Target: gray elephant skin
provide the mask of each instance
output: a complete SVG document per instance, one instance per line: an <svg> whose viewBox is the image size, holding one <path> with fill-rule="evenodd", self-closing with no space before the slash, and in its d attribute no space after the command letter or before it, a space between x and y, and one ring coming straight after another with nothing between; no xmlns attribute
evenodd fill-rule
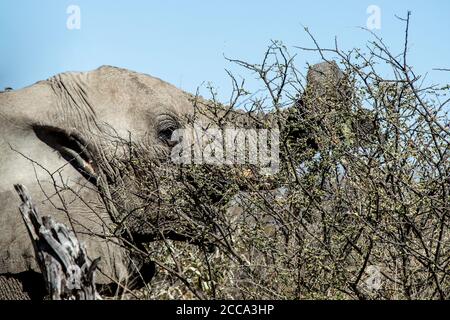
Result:
<svg viewBox="0 0 450 320"><path fill-rule="evenodd" d="M113 128L116 136L125 139L134 139L133 143L145 144L148 155L164 153L169 147L166 140L179 123L179 119L193 112L190 95L159 79L146 75L115 67L103 66L93 71L80 73L73 72L60 74L20 90L0 92L0 292L0 298L26 298L32 296L23 280L39 270L36 264L32 245L18 211L18 198L14 191L13 185L18 183L26 186L42 215L51 215L58 221L72 226L86 246L89 257L102 257L97 280L100 284L125 281L130 273L130 259L117 241L111 241L113 222L95 189L98 169L90 154L84 147L89 144L106 147L106 141L99 141L108 129Z"/></svg>

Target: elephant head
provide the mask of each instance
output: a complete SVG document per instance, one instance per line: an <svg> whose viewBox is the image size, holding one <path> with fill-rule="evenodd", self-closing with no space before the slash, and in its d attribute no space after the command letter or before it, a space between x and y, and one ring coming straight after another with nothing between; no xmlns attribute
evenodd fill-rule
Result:
<svg viewBox="0 0 450 320"><path fill-rule="evenodd" d="M62 73L23 89L0 93L0 170L2 179L0 187L0 275L22 274L31 270L38 271L32 246L18 211L18 200L12 185L21 183L27 187L42 215L49 215L72 228L86 245L89 257L102 257L98 282L105 284L126 280L135 270L136 264L122 247L130 244L134 246L163 237L178 240L196 241L192 237L215 217L190 217L188 209L203 205L188 203L179 196L175 187L200 188L198 183L171 161L170 156L174 143L172 136L175 130L197 123L207 127L213 122L201 100L157 78L115 67L105 66L93 71ZM229 186L226 179L218 179L217 183L208 189L207 196L214 203L225 201L221 192ZM218 107L213 117L230 117L248 126L251 121L243 114ZM183 221L198 219L202 223L183 225Z"/></svg>
<svg viewBox="0 0 450 320"><path fill-rule="evenodd" d="M85 243L91 257L102 257L100 283L119 281L129 276L129 258L114 237L121 230L126 229L126 234L133 238L133 227L142 234L143 225L134 218L126 219L126 215L137 208L130 206L131 199L138 199L143 195L132 182L132 174L146 180L157 172L151 169L165 163L170 153L172 132L184 124L185 120L194 116L194 107L190 95L159 79L120 68L105 66L93 71L81 73L63 73L20 90L0 93L0 170L2 179L0 185L0 274L16 274L37 269L31 244L17 210L18 200L13 191L13 183L25 184L43 215L52 215L57 220L71 226ZM146 175L141 169L138 173L132 161L138 154L148 165ZM119 196L125 187L128 196ZM134 222L128 226L128 220Z"/></svg>
<svg viewBox="0 0 450 320"><path fill-rule="evenodd" d="M179 240L188 240L215 219L215 215L198 217L188 216L192 212L201 210L205 200L220 203L228 199L224 194L229 184L223 173L208 186L197 181L170 160L170 154L174 145L173 132L197 122L207 126L213 122L195 97L157 78L119 68L104 66L96 70L82 73L63 73L20 90L0 92L0 177L0 274L18 274L37 269L31 244L17 209L18 201L12 185L18 183L26 185L43 215L52 215L57 220L71 226L86 244L89 257L102 257L98 282L106 284L128 278L133 264L124 247L124 241L136 245L163 237ZM310 70L308 77L309 84L302 99L284 113L282 135L287 139L299 139L305 135L304 129L296 130L293 125L308 116L308 109L325 103L311 101L325 99L331 89L322 89L323 77L332 83L341 83L342 74L334 64L324 64ZM243 127L254 128L262 124L261 117L256 117L219 107L214 117L227 118ZM179 186L193 191L206 189L207 199L200 197L192 202L182 197L178 191ZM182 222L198 218L201 224L193 223L186 229ZM310 145L318 148L313 136L308 137ZM274 115L261 115L265 120L270 119ZM207 166L202 166L202 170L213 170Z"/></svg>

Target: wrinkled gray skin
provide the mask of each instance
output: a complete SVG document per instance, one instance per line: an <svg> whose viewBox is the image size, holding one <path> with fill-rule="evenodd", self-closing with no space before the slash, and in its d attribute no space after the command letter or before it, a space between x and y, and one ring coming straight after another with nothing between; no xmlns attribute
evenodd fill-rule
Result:
<svg viewBox="0 0 450 320"><path fill-rule="evenodd" d="M73 226L86 245L90 258L101 257L100 272L97 277L97 283L104 284L126 280L132 272L131 260L115 241L106 240L100 236L112 234L113 222L95 189L95 179L99 170L91 157L74 157L78 152L66 137L76 137L76 141L113 150L104 133L112 127L120 137L148 146L148 156L170 148L165 140L167 128L175 129L180 120L194 113L190 95L165 82L150 76L114 67L104 66L94 71L82 73L63 73L20 90L0 92L0 299L23 299L38 295L29 287L36 287L36 277L32 271L39 272L31 243L18 211L19 200L13 189L13 184L24 184L29 190L42 215L54 216L57 221ZM334 64L323 64L314 65L307 78L320 93L321 78L331 77L336 83L341 77ZM74 190L65 190L55 195L55 184L60 187L66 185Z"/></svg>
<svg viewBox="0 0 450 320"><path fill-rule="evenodd" d="M24 184L30 192L42 215L53 215L58 221L74 226L80 237L85 243L90 257L101 257L100 272L97 277L97 283L106 284L116 280L122 281L129 276L130 260L119 246L110 241L85 233L110 234L112 222L96 192L94 184L85 179L96 175L95 163L89 163L90 158L80 158L71 165L66 161L78 150L71 150L62 142L61 137L69 137L72 133L81 141L107 146L104 141L89 141L93 139L101 139L103 129L111 127L124 139L132 139L150 146L149 151L168 148L158 132L194 110L188 94L167 83L153 77L114 67L104 66L94 71L82 73L63 73L20 90L0 93L0 297L8 283L13 288L17 288L17 275L31 270L38 271L31 243L18 211L19 199L13 188L13 184ZM71 186L78 196L72 190L66 190L55 196L54 184ZM3 293L3 298L24 298L23 293ZM63 201L68 204L68 215L63 209ZM55 173L52 179L49 173Z"/></svg>

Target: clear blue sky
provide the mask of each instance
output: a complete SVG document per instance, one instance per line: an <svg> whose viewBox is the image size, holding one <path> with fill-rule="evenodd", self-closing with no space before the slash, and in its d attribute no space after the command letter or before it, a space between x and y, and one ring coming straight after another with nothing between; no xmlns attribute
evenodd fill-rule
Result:
<svg viewBox="0 0 450 320"><path fill-rule="evenodd" d="M432 71L432 68L450 68L450 1L379 0L329 1L310 0L304 1L246 1L240 0L206 1L70 0L0 0L0 88L8 87L21 88L60 72L90 70L104 64L119 66L154 75L193 93L204 81L214 82L224 97L231 87L224 69L231 67L223 55L258 63L271 39L283 41L294 53L298 53L297 65L304 69L306 61L313 63L319 60L318 56L300 52L292 47L313 45L301 27L307 26L323 46L331 46L336 35L341 47L347 49L364 46L369 34L356 27L366 26L368 5L375 4L381 9L381 29L375 31L399 53L403 39L403 25L394 15L404 16L407 10L413 11L410 34L410 61L419 73L429 72L428 79L434 83L450 82L450 72ZM81 10L81 30L67 30L66 23L68 16L66 10L69 5L78 5Z"/></svg>

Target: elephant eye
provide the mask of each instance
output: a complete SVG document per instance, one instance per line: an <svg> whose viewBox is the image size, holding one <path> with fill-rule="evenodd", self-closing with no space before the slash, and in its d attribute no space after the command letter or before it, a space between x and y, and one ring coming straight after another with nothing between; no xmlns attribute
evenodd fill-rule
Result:
<svg viewBox="0 0 450 320"><path fill-rule="evenodd" d="M158 127L158 138L165 142L170 142L171 139L174 131L178 129L179 126L177 122L171 119L166 119L168 120L161 121Z"/></svg>
<svg viewBox="0 0 450 320"><path fill-rule="evenodd" d="M171 127L159 131L159 138L165 141L167 141L171 139L173 133L176 129L175 127Z"/></svg>

